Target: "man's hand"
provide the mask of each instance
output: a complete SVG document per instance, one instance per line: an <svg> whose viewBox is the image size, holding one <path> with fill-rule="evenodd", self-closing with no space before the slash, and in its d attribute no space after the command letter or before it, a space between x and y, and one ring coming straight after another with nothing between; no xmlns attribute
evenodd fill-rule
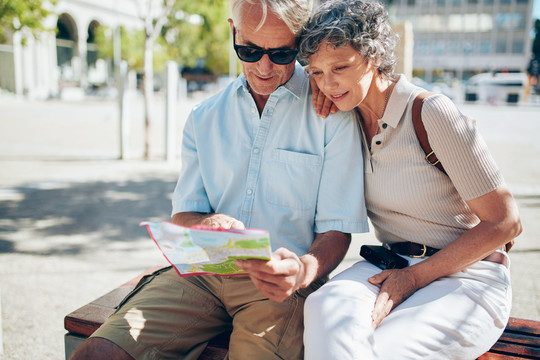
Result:
<svg viewBox="0 0 540 360"><path fill-rule="evenodd" d="M178 213L173 216L172 222L178 225L189 227L196 225L206 226L214 228L232 229L236 229L241 230L245 229L245 225L240 221L234 218L224 214L217 214L215 213L207 214L192 212L184 212L182 213Z"/></svg>
<svg viewBox="0 0 540 360"><path fill-rule="evenodd" d="M241 230L245 229L245 225L238 220L227 215L221 214L212 214L202 219L199 225L206 226L215 228L232 229L237 229Z"/></svg>
<svg viewBox="0 0 540 360"><path fill-rule="evenodd" d="M328 98L324 94L319 88L316 82L312 76L310 76L310 82L312 90L313 107L316 112L318 116L325 118L331 113L333 114L337 112L338 110L337 106Z"/></svg>
<svg viewBox="0 0 540 360"><path fill-rule="evenodd" d="M302 287L305 276L305 266L296 254L284 248L280 248L272 254L271 260L267 261L259 260L237 260L236 265L247 273L259 291L270 299L276 302L281 302L285 300L297 290Z"/></svg>
<svg viewBox="0 0 540 360"><path fill-rule="evenodd" d="M380 292L376 300L372 314L372 324L373 328L378 327L382 321L390 312L394 308L404 301L418 289L415 277L408 267L403 269L395 270L385 270L367 280L372 284L381 286Z"/></svg>

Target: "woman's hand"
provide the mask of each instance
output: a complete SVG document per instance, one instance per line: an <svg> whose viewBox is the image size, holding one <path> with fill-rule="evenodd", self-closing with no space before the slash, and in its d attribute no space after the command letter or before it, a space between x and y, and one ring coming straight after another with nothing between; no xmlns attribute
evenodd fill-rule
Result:
<svg viewBox="0 0 540 360"><path fill-rule="evenodd" d="M310 74L310 83L312 90L313 106L318 116L325 118L331 113L333 114L337 112L338 110L337 106L328 98L324 94L319 88L314 78Z"/></svg>
<svg viewBox="0 0 540 360"><path fill-rule="evenodd" d="M394 308L404 301L415 292L418 288L416 279L412 271L408 268L403 269L385 270L367 280L372 284L377 285L381 285L380 293L376 299L372 315L372 325L374 329L379 326L381 322L390 312Z"/></svg>

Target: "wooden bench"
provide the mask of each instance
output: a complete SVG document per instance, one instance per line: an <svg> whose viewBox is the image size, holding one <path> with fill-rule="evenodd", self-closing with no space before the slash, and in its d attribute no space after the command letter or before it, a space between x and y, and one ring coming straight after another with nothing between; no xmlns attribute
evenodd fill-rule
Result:
<svg viewBox="0 0 540 360"><path fill-rule="evenodd" d="M68 332L65 336L65 346L66 360L70 356L74 349L96 330L113 312L116 306L136 285L143 276L151 273L160 267L149 269L135 278L99 298L67 315L64 320L65 328ZM511 318L503 334L497 342L488 352L481 356L478 360L540 359L540 321ZM200 356L199 360L212 360L223 359L227 353L230 333L226 333L211 340L204 352Z"/></svg>

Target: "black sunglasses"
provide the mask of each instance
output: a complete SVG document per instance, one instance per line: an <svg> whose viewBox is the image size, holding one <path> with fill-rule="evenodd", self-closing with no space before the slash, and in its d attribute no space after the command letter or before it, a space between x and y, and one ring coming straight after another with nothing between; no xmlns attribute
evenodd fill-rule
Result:
<svg viewBox="0 0 540 360"><path fill-rule="evenodd" d="M234 48L240 60L251 63L256 62L260 60L264 54L267 54L270 60L274 63L278 65L285 65L289 64L295 60L299 50L297 49L271 49L265 50L261 48L257 47L253 47L247 46L237 45L235 39L235 28L233 28L233 42Z"/></svg>

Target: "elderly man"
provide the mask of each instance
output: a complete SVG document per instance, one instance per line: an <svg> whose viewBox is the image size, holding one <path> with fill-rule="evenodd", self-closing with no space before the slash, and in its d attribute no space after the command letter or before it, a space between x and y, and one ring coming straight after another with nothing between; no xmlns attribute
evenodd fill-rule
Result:
<svg viewBox="0 0 540 360"><path fill-rule="evenodd" d="M237 54L242 63L243 73L223 91L194 108L184 127L182 155L183 166L173 198L173 222L183 226L202 225L225 228L260 228L270 231L273 253L270 261L250 260L238 261L237 265L246 272L245 276L225 277L208 275L181 277L172 269L163 269L149 278L123 301L117 312L74 354L74 358L140 359L175 358L196 359L213 336L232 328L229 355L231 359L298 359L303 357L303 306L305 298L320 286L343 258L350 243L350 233L368 231L363 192L362 154L358 126L349 113L338 113L325 119L318 117L313 109L308 75L296 60L298 35L311 14L311 0L232 0L230 26Z"/></svg>

